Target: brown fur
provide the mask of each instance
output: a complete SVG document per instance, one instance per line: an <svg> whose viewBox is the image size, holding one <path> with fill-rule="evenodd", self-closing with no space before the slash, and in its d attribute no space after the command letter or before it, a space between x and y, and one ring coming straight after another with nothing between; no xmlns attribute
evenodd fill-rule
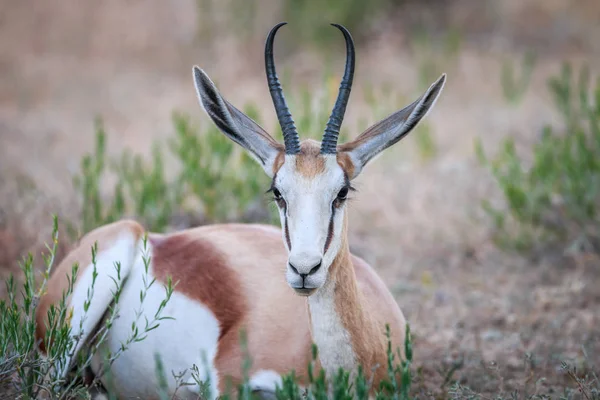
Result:
<svg viewBox="0 0 600 400"><path fill-rule="evenodd" d="M83 236L75 248L69 252L66 256L59 264L50 277L47 286L47 291L42 296L38 307L36 311L36 339L41 340L40 349L42 352L46 352L46 345L43 341L45 335L47 319L47 312L52 304L58 304L68 287L68 276L70 277L72 273L72 268L74 264L78 264L78 271L77 275L80 276L91 266L92 258L92 247L96 241L98 248L98 253L107 248L112 244L119 234L126 230L133 232L135 236L142 238L144 231L143 227L133 220L122 220L96 229ZM67 296L67 304L70 303L71 296Z"/></svg>
<svg viewBox="0 0 600 400"><path fill-rule="evenodd" d="M228 268L229 261L226 255L209 242L201 237L193 237L180 233L162 239L150 238L153 246L152 259L153 275L165 284L169 275L177 291L203 304L213 311L220 324L221 338L240 320L247 311L248 306L239 292L240 283L238 276Z"/></svg>
<svg viewBox="0 0 600 400"><path fill-rule="evenodd" d="M354 177L355 169L354 163L352 161L348 153L341 152L337 152L339 153L336 153L337 161L338 165L343 169L346 174L347 177L350 178Z"/></svg>
<svg viewBox="0 0 600 400"><path fill-rule="evenodd" d="M317 141L311 140L306 140L301 143L300 151L296 156L296 168L299 173L306 178L312 178L324 172L325 170L325 159L320 153L320 147Z"/></svg>
<svg viewBox="0 0 600 400"><path fill-rule="evenodd" d="M274 177L275 176L283 164L285 160L285 155L284 151L279 151L274 161L273 165L273 169L272 173Z"/></svg>
<svg viewBox="0 0 600 400"><path fill-rule="evenodd" d="M342 247L330 268L330 278L336 281L335 296L336 309L344 326L350 334L353 349L359 363L363 367L363 371L370 371L375 367L373 387L377 388L381 380L387 378L387 344L385 336L385 324L390 323L392 348L400 347L402 356L404 355L403 348L405 330L405 321L396 303L383 282L365 261L350 254L347 238L347 213L344 218L343 239Z"/></svg>

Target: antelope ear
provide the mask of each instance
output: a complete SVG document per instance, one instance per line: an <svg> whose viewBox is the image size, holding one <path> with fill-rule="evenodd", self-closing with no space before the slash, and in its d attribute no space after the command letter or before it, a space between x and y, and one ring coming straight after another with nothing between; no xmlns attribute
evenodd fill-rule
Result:
<svg viewBox="0 0 600 400"><path fill-rule="evenodd" d="M434 83L429 88L426 92L411 104L373 125L366 130L353 141L338 146L338 151L345 152L349 155L351 160L354 165L354 175L351 179L357 176L366 164L381 152L399 141L415 128L418 124L427 114L434 105L440 94L444 86L446 78L446 74L442 74L440 78Z"/></svg>
<svg viewBox="0 0 600 400"><path fill-rule="evenodd" d="M193 66L193 71L195 86L200 104L219 129L229 138L246 149L253 158L259 162L267 174L272 177L274 173L273 167L278 154L284 151L284 147L279 143L254 121L223 98L212 81L204 71L197 66Z"/></svg>

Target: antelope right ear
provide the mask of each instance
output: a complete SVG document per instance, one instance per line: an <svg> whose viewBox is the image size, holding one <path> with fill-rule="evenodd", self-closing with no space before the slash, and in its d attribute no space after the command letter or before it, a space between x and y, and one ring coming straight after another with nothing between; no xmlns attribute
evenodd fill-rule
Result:
<svg viewBox="0 0 600 400"><path fill-rule="evenodd" d="M277 156L284 151L284 146L279 143L254 121L223 98L212 81L204 71L197 66L193 66L193 72L195 85L199 101L201 105L215 124L226 136L246 149L253 158L259 162L267 174L272 177L274 173L273 167Z"/></svg>
<svg viewBox="0 0 600 400"><path fill-rule="evenodd" d="M434 105L440 94L444 86L446 78L446 74L442 74L440 78L434 83L429 88L426 92L411 104L373 125L366 130L353 141L338 146L338 151L346 152L350 157L354 165L354 175L351 179L357 176L366 164L381 152L399 141L415 128L418 124L427 114Z"/></svg>

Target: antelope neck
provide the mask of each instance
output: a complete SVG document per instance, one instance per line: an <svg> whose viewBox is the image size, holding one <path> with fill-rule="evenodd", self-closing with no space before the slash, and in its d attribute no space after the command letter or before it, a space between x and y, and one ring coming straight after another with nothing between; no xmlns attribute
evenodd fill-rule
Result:
<svg viewBox="0 0 600 400"><path fill-rule="evenodd" d="M357 364L366 364L372 361L376 349L369 349L363 341L376 331L376 323L369 316L365 309L364 295L359 291L347 239L347 216L345 216L340 249L329 270L329 277L324 286L308 298L308 306L311 323L311 332L314 343L318 346L319 360L328 376L334 376L340 367L355 372Z"/></svg>

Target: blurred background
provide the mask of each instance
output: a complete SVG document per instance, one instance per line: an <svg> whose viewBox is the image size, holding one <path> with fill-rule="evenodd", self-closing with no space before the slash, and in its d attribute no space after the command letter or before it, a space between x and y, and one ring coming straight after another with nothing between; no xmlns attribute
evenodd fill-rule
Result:
<svg viewBox="0 0 600 400"><path fill-rule="evenodd" d="M600 271L597 209L600 190L600 86L600 3L596 0L335 0L323 1L223 0L107 0L96 2L48 0L33 2L0 0L0 277L20 276L18 261L30 251L38 260L52 229L52 214L59 215L61 257L82 234L99 225L123 217L135 218L156 231L170 231L206 223L236 220L278 223L264 193L269 184L261 169L217 131L198 104L191 74L194 63L205 69L228 100L251 115L277 138L281 136L264 77L264 41L270 28L280 20L290 23L279 31L274 50L278 71L302 138L320 138L335 99L345 60L344 38L330 23L348 26L357 44L357 70L342 132L345 140L417 98L443 71L448 74L447 86L433 110L411 135L387 151L360 176L350 212L351 250L371 263L390 286L413 329L417 378L413 390L439 397L523 393L573 393L600 362ZM563 361L578 371L561 368Z"/></svg>

